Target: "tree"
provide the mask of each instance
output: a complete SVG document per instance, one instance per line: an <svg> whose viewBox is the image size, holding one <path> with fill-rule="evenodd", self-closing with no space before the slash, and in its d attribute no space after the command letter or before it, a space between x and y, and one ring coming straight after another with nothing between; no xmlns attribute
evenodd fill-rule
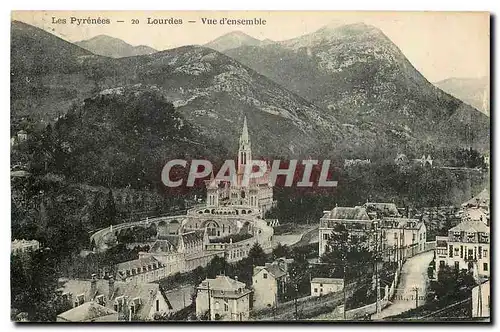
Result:
<svg viewBox="0 0 500 332"><path fill-rule="evenodd" d="M55 321L57 314L70 309L70 306L62 299L58 290L58 277L56 271L56 263L58 259L51 250L40 250L35 252L18 255L11 255L11 307L26 314L29 321Z"/></svg>
<svg viewBox="0 0 500 332"><path fill-rule="evenodd" d="M351 236L344 224L338 224L334 227L327 243L328 250L321 258L322 262L330 265L331 271L332 274L338 276L346 276L360 275L362 271L366 271L366 269L358 269L358 267L367 266L373 262L373 253L363 244L368 240L369 234L362 237Z"/></svg>
<svg viewBox="0 0 500 332"><path fill-rule="evenodd" d="M278 243L278 245L274 248L272 252L272 256L274 260L280 258L284 257L286 258L290 256L291 254L289 247L280 243Z"/></svg>
<svg viewBox="0 0 500 332"><path fill-rule="evenodd" d="M289 274L290 282L287 284L285 293L288 300L299 297L299 295L304 295L309 294L310 290L310 272L309 265L307 260L298 258L299 259L294 259L294 262L290 264L289 270Z"/></svg>
<svg viewBox="0 0 500 332"><path fill-rule="evenodd" d="M117 213L112 191L113 190L109 189L108 195L105 207L103 213L104 220L106 221L107 225L110 225L115 224L116 219L116 215Z"/></svg>
<svg viewBox="0 0 500 332"><path fill-rule="evenodd" d="M253 266L261 266L265 264L267 258L265 253L259 243L256 242L249 251L248 256Z"/></svg>

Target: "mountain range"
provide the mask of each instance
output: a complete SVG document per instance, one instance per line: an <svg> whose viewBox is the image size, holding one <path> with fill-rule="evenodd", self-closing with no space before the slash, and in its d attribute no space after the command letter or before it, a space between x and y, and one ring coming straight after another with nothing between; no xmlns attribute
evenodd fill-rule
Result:
<svg viewBox="0 0 500 332"><path fill-rule="evenodd" d="M240 32L226 35L204 46L185 46L150 54L116 58L95 54L77 45L63 40L41 29L14 20L11 37L11 117L29 116L35 119L52 122L70 109L81 108L86 102L102 96L127 94L134 97L134 88L141 97L147 90L171 102L182 117L199 134L195 144L202 144L203 140L221 145L229 151L235 151L243 119L247 115L255 155L290 157L317 156L358 157L384 155L390 156L402 151L429 152L429 147L444 148L471 146L484 150L489 148L489 119L481 113L432 85L417 71L394 44L377 28L362 24L334 27L327 26L311 34L281 42L259 41ZM105 128L115 115L101 119Z"/></svg>
<svg viewBox="0 0 500 332"><path fill-rule="evenodd" d="M377 28L360 23L341 26L326 26L310 34L268 45L258 46L248 45L226 50L224 53L317 105L338 119L351 134L356 135L360 134L378 140L382 143L396 143L393 148L416 145L417 142L425 141L432 145L450 144L453 140L459 144L472 145L478 148L487 147L489 139L489 119L475 109L437 88L425 79L412 65L394 43Z"/></svg>
<svg viewBox="0 0 500 332"><path fill-rule="evenodd" d="M141 55L150 54L157 52L157 50L145 45L133 46L127 43L120 39L111 37L106 35L99 35L90 39L77 42L75 44L95 54L114 58L118 58Z"/></svg>
<svg viewBox="0 0 500 332"><path fill-rule="evenodd" d="M434 83L438 87L442 90L474 107L489 116L490 112L490 100L489 77L482 77L480 78L450 78Z"/></svg>
<svg viewBox="0 0 500 332"><path fill-rule="evenodd" d="M240 31L235 31L226 34L215 39L203 45L217 51L222 52L239 47L244 46L262 46L272 44L275 42L269 39L260 40L250 36Z"/></svg>

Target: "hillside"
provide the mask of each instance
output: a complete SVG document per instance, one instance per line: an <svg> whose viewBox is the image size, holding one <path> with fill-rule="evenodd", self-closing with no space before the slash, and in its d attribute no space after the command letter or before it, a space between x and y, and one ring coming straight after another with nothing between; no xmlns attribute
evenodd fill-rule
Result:
<svg viewBox="0 0 500 332"><path fill-rule="evenodd" d="M234 31L236 32L231 32L217 38L212 41L205 44L204 46L213 49L217 51L222 52L243 46L255 46L266 45L274 43L272 40L266 39L262 41L258 39L252 37L240 31Z"/></svg>
<svg viewBox="0 0 500 332"><path fill-rule="evenodd" d="M473 146L483 150L489 147L489 119L476 110L432 85L416 70L397 47L378 28L360 23L341 26L326 26L311 34L265 46L244 46L226 51L227 55L252 68L326 110L341 121L350 133L347 141L352 146L368 141L375 143L364 148L376 148L382 144L386 150L424 149L429 145L448 147L452 145L463 146Z"/></svg>
<svg viewBox="0 0 500 332"><path fill-rule="evenodd" d="M108 59L99 57L84 49L55 36L39 28L14 20L11 25L11 117L14 119L18 117L29 115L35 120L52 121L67 110L72 103L90 95L102 75L105 75Z"/></svg>
<svg viewBox="0 0 500 332"><path fill-rule="evenodd" d="M63 42L71 50L66 61L79 64L67 72L60 72L57 67L46 73L36 73L36 86L45 91L44 95L32 95L28 97L14 85L12 94L17 103L23 103L30 107L23 107L22 111L45 121L52 121L54 112L59 116L67 111L72 104L78 105L86 98L110 89L120 89L139 84L145 87L155 87L160 95L171 101L184 117L204 135L219 142L231 151L236 151L244 114L247 118L255 155L300 157L315 152L320 141L330 145L342 137L342 128L336 119L309 102L238 62L214 50L198 46L187 46L147 55L115 59L93 55L79 47L63 41L47 32L35 28L37 34L33 36L17 35L17 30L13 29L13 35L26 53L31 54L30 43L24 44L20 41L35 39L41 45ZM58 57L56 49L44 47L37 50L39 55L45 58ZM92 61L78 61L77 51L87 55ZM13 116L19 114L13 109ZM23 64L25 59L18 59Z"/></svg>
<svg viewBox="0 0 500 332"><path fill-rule="evenodd" d="M99 35L90 39L77 42L75 44L95 54L115 58L119 58L124 57L151 54L158 51L148 46L143 45L137 46L133 46L127 43L120 39L111 37L106 35Z"/></svg>
<svg viewBox="0 0 500 332"><path fill-rule="evenodd" d="M490 100L489 77L483 77L481 78L450 78L434 83L438 87L442 90L455 97L474 107L485 114L489 116L490 112Z"/></svg>
<svg viewBox="0 0 500 332"><path fill-rule="evenodd" d="M156 85L188 120L199 127L207 135L219 140L233 152L237 149L237 138L240 133L244 114L247 118L255 155L302 156L315 150L318 143L323 141L332 142L341 138L342 129L336 119L304 99L285 89L251 69L224 55L208 48L196 46L186 46L175 49L159 52L149 56L133 57L118 60L121 68L133 68L133 72L126 76L131 80L148 85Z"/></svg>

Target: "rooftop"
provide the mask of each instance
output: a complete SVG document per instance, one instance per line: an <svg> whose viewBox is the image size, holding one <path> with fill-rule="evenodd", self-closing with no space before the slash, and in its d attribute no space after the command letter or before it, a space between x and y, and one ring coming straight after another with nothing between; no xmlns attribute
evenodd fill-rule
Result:
<svg viewBox="0 0 500 332"><path fill-rule="evenodd" d="M490 228L484 224L484 222L476 220L467 220L462 222L456 226L448 230L451 232L473 232L490 233Z"/></svg>
<svg viewBox="0 0 500 332"><path fill-rule="evenodd" d="M311 283L315 283L330 284L343 284L344 280L341 278L321 278L317 277L319 278L313 278L311 281Z"/></svg>
<svg viewBox="0 0 500 332"><path fill-rule="evenodd" d="M335 207L332 211L326 212L323 218L334 219L360 220L370 220L370 219L365 208L360 206L354 207Z"/></svg>
<svg viewBox="0 0 500 332"><path fill-rule="evenodd" d="M95 302L86 302L86 303L71 309L58 315L57 318L58 318L64 321L72 322L107 321L118 321L118 313L110 308L107 308Z"/></svg>

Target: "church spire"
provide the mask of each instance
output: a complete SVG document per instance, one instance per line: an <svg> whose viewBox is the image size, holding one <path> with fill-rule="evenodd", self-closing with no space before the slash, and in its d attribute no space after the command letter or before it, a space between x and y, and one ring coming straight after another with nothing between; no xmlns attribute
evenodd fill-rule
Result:
<svg viewBox="0 0 500 332"><path fill-rule="evenodd" d="M242 144L248 144L249 142L249 137L247 123L247 119L245 115L244 120L243 127L241 136L240 137L240 148Z"/></svg>
<svg viewBox="0 0 500 332"><path fill-rule="evenodd" d="M251 151L251 145L248 131L247 120L246 115L244 118L243 128L239 141L238 159L238 163L237 170L240 171L244 168L244 166L252 160Z"/></svg>

